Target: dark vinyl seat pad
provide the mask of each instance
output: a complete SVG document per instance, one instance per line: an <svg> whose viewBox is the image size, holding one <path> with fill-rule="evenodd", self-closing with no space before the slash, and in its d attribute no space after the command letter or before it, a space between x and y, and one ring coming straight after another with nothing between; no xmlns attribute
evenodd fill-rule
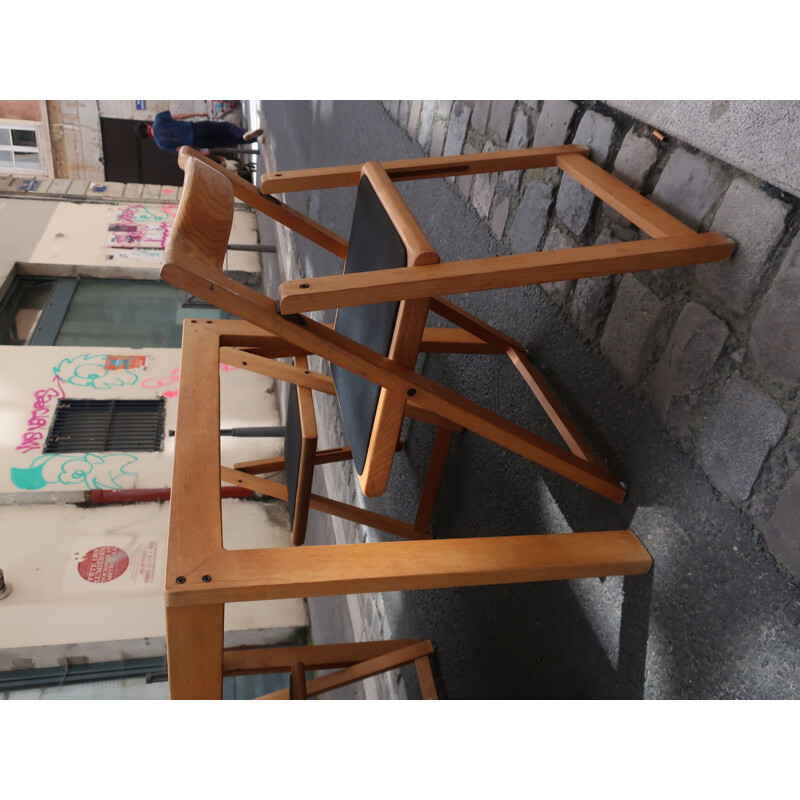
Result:
<svg viewBox="0 0 800 800"><path fill-rule="evenodd" d="M302 431L300 421L297 388L294 384L290 384L288 392L284 442L285 471L288 499L289 528L293 529L298 487L302 445Z"/></svg>
<svg viewBox="0 0 800 800"><path fill-rule="evenodd" d="M355 273L383 269L405 267L407 263L407 252L404 244L367 177L362 175L358 188L344 273ZM363 472L381 388L378 384L366 380L332 363L331 370L341 411L345 434L353 456L353 462L359 475ZM392 340L399 306L398 301L376 304L339 308L334 329L382 355L388 355Z"/></svg>

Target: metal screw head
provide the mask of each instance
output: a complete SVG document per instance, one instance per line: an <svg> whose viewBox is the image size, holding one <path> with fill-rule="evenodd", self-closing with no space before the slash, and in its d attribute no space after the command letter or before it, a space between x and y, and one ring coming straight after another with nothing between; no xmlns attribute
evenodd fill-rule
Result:
<svg viewBox="0 0 800 800"><path fill-rule="evenodd" d="M212 577L209 575L203 575L202 577L202 581L206 583L210 582L212 581Z"/></svg>
<svg viewBox="0 0 800 800"><path fill-rule="evenodd" d="M416 390L412 388L407 391L407 395L409 396L413 396L416 394Z"/></svg>
<svg viewBox="0 0 800 800"><path fill-rule="evenodd" d="M299 285L299 288L304 289L309 288L310 285L306 283L304 283Z"/></svg>
<svg viewBox="0 0 800 800"><path fill-rule="evenodd" d="M186 582L186 578L183 576L178 576L176 579L176 583L180 584L184 584Z"/></svg>

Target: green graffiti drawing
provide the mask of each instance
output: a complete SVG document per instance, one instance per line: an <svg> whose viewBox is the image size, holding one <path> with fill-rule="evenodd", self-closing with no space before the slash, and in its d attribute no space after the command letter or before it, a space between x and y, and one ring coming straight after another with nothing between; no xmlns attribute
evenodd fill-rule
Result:
<svg viewBox="0 0 800 800"><path fill-rule="evenodd" d="M132 385L138 382L139 376L133 371L126 369L108 369L106 363L109 356L105 354L87 354L63 360L53 369L55 376L64 382L79 386L90 386L97 389L109 389Z"/></svg>
<svg viewBox="0 0 800 800"><path fill-rule="evenodd" d="M19 489L38 490L46 486L94 489L110 489L129 488L138 473L128 468L139 460L136 456L125 453L100 454L87 453L75 455L50 454L36 457L27 468L11 468L11 480Z"/></svg>

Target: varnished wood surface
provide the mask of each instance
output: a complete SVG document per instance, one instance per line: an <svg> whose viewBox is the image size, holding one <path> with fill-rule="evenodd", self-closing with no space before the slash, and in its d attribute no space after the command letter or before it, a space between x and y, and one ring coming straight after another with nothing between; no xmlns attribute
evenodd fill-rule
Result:
<svg viewBox="0 0 800 800"><path fill-rule="evenodd" d="M228 676L288 672L294 662L302 660L308 670L340 669L418 643L420 639L397 639L327 644L282 646L262 648L237 648L225 649L223 653L223 675Z"/></svg>
<svg viewBox="0 0 800 800"><path fill-rule="evenodd" d="M561 145L550 147L449 156L380 162L381 167L387 172L392 181L399 181L504 171L550 167L555 166L557 156L573 153L588 154L588 148L580 145ZM361 175L363 163L349 165L267 173L261 177L261 191L266 194L340 187L357 185Z"/></svg>
<svg viewBox="0 0 800 800"><path fill-rule="evenodd" d="M244 550L222 550L211 560L188 572L186 584L178 586L167 583L166 601L169 606L185 606L256 600L325 596L357 593L471 586L621 575L645 574L652 566L652 558L633 532L623 530L574 533L385 542ZM203 574L211 575L212 581L202 582ZM191 531L182 534L190 539Z"/></svg>
<svg viewBox="0 0 800 800"><path fill-rule="evenodd" d="M608 244L443 263L432 269L413 267L403 270L383 270L360 274L318 277L283 282L279 289L280 312L285 315L345 306L473 292L681 266L726 260L730 255L735 243L720 234L712 232L665 238Z"/></svg>

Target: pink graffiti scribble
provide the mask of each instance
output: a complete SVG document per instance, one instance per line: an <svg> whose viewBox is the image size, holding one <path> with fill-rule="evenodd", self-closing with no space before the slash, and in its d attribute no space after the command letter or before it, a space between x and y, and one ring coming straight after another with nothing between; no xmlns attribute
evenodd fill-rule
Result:
<svg viewBox="0 0 800 800"><path fill-rule="evenodd" d="M22 437L21 444L14 448L25 453L40 448L44 434L40 429L46 427L50 410L50 404L52 400L59 397L64 398L65 394L63 383L58 376L54 376L53 382L56 383L56 388L41 389L34 393L34 403L32 412L27 422L27 429Z"/></svg>
<svg viewBox="0 0 800 800"><path fill-rule="evenodd" d="M140 384L145 388L152 389L156 389L173 384L178 383L180 379L180 368L174 368L169 375L159 378L148 378ZM228 364L220 363L219 367L221 372L225 372L239 369L239 368ZM161 392L162 396L170 398L174 398L178 397L178 390L169 390Z"/></svg>

